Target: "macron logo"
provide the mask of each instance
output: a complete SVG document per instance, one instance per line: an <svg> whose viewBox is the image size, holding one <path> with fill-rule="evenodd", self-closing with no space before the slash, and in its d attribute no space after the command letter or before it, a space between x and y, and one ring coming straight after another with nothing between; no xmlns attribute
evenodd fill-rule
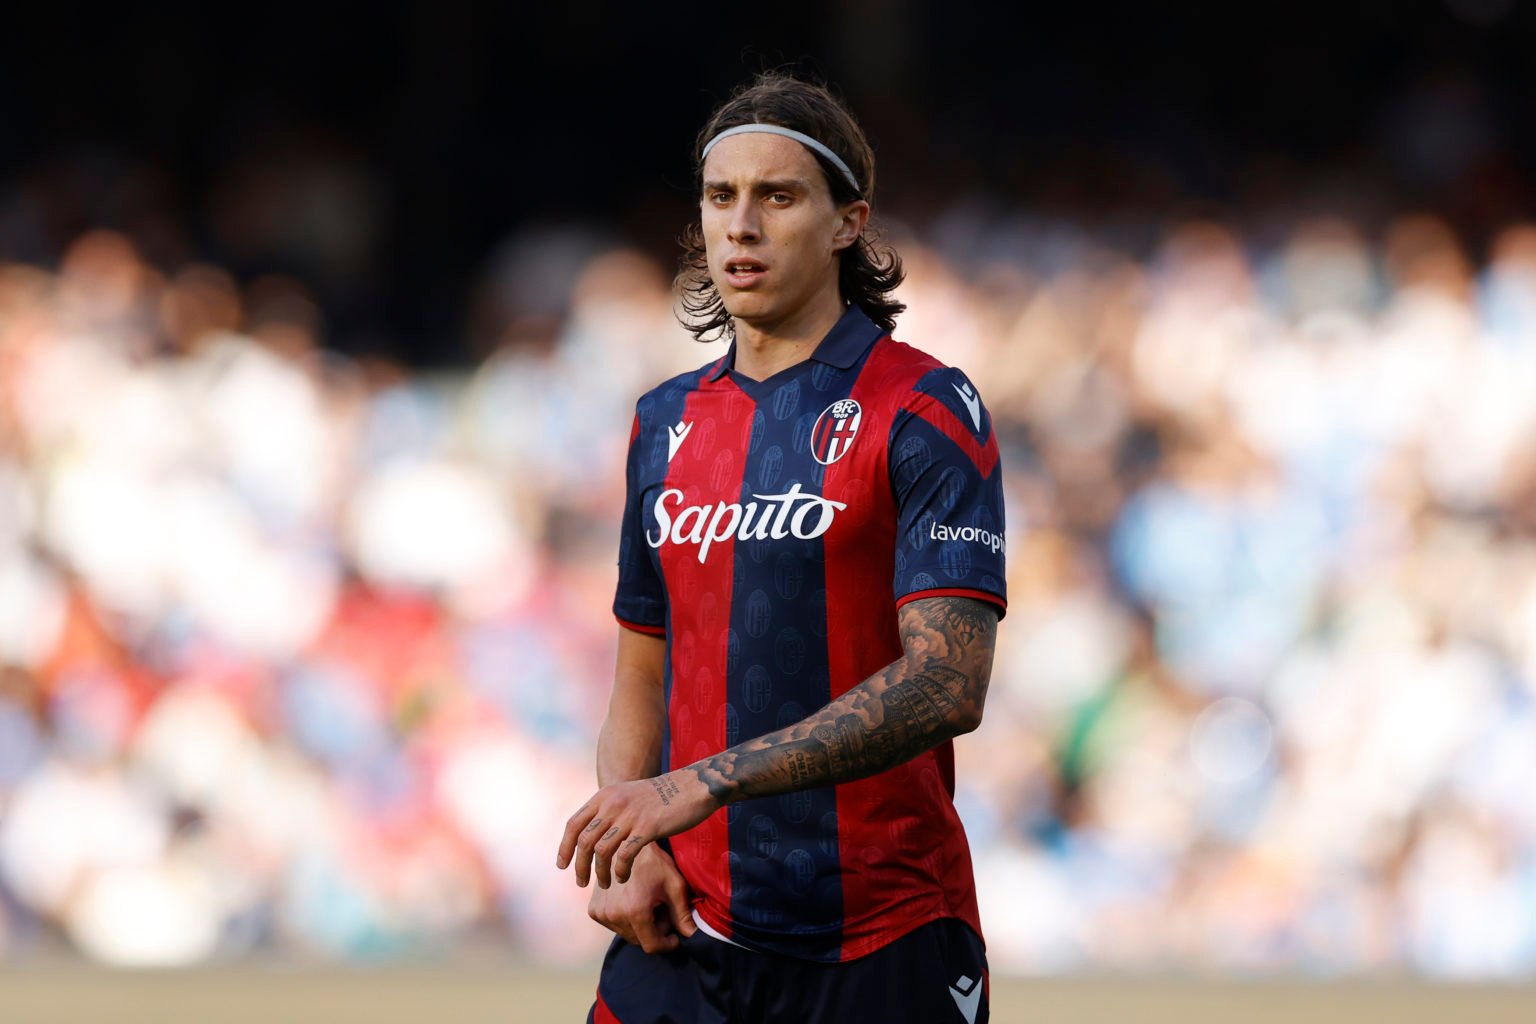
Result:
<svg viewBox="0 0 1536 1024"><path fill-rule="evenodd" d="M967 381L962 384L956 384L952 385L960 396L973 421L975 431L979 433L981 429L981 414L979 397L970 383Z"/></svg>
<svg viewBox="0 0 1536 1024"><path fill-rule="evenodd" d="M982 988L980 979L974 980L963 974L949 988L949 992L968 1024L975 1024Z"/></svg>
<svg viewBox="0 0 1536 1024"><path fill-rule="evenodd" d="M693 423L680 421L677 425L668 427L668 462L670 463L691 430Z"/></svg>

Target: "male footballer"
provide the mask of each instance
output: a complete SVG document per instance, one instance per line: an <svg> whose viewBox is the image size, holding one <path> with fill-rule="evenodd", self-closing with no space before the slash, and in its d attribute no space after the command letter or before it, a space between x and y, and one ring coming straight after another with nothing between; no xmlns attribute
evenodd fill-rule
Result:
<svg viewBox="0 0 1536 1024"><path fill-rule="evenodd" d="M821 86L769 73L738 92L711 117L696 144L700 222L685 235L684 302L700 338L724 331L733 341L723 358L662 384L639 400L630 439L615 612L621 626L614 689L597 752L599 790L569 819L557 856L583 886L597 877L589 914L618 935L605 958L589 1022L982 1022L988 1019L987 973L969 850L954 804L953 738L980 725L1004 601L1004 501L991 419L966 375L892 338L900 261L865 235L875 185L873 151L850 113Z"/></svg>

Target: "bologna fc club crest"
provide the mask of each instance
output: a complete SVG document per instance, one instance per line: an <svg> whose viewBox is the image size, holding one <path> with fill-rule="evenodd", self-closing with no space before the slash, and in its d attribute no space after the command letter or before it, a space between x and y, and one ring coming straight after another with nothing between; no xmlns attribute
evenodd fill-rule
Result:
<svg viewBox="0 0 1536 1024"><path fill-rule="evenodd" d="M845 454L855 438L861 419L861 410L857 401L850 399L841 399L825 409L816 422L812 432L812 453L817 462L823 465L831 465Z"/></svg>

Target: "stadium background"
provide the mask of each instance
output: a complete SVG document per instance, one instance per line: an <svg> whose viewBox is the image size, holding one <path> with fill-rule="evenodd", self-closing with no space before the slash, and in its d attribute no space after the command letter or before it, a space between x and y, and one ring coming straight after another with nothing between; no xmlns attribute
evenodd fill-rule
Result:
<svg viewBox="0 0 1536 1024"><path fill-rule="evenodd" d="M973 845L1002 1019L1095 1020L1127 1004L1183 1021L1262 1012L1477 1019L1530 1012L1536 936L1536 254L1531 4L1515 0L1235 6L1219 11L1108 4L1010 10L901 0L665 13L648 8L250 5L231 23L207 9L11 9L0 46L0 1001L7 1020L97 1019L106 1005L154 1019L301 1019L337 1008L533 1021L582 1002L604 934L585 919L583 894L551 867L559 823L587 795L615 634L608 609L630 405L649 383L709 358L674 322L669 285L676 233L691 213L689 147L707 110L754 69L791 64L833 80L860 114L880 154L879 220L909 267L899 335L968 370L995 412L1008 465L1011 602L984 729L959 743L960 801ZM101 973L101 966L199 968L184 975Z"/></svg>

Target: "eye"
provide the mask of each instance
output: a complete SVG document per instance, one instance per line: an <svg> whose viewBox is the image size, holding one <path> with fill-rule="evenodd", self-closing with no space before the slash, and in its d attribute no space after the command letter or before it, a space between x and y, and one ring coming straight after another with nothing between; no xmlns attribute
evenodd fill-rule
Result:
<svg viewBox="0 0 1536 1024"><path fill-rule="evenodd" d="M767 197L767 201L770 205L781 206L787 206L793 201L793 197L787 193L781 192L776 192L771 194Z"/></svg>

